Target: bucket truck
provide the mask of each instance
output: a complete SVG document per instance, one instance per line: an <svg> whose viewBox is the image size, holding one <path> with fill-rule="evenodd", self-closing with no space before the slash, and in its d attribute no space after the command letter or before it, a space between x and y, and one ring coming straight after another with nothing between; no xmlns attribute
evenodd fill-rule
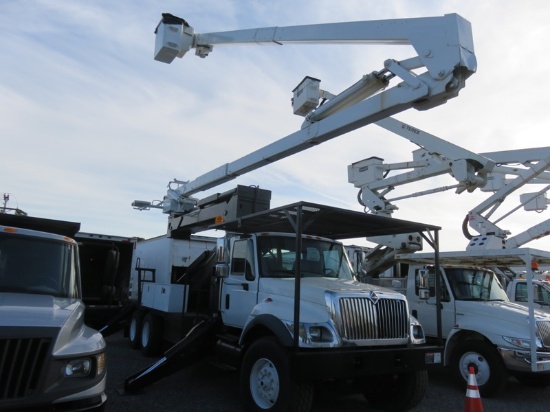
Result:
<svg viewBox="0 0 550 412"><path fill-rule="evenodd" d="M533 267L550 264L550 252L518 247L547 233L547 221L510 239L506 238L509 233L496 225L501 219L492 222L488 219L509 194L528 184L548 183L550 148L525 149L477 154L389 117L375 124L405 137L421 148L415 151L411 162L384 164L383 159L372 157L347 166L349 181L359 188L359 202L374 214L391 215L397 208L393 202L404 198L425 195L453 189L458 193L471 192L477 189L494 192L489 198L470 211L465 222L481 233L472 237L465 229L469 242L465 251L431 253L411 253L422 249L420 239L410 235L370 238L379 245L369 250L353 247L347 249L355 266L363 271L363 280L369 283L386 286L405 293L410 303L411 313L423 323L429 340L445 338L445 365L451 367L463 383L467 383L469 366L474 366L480 391L485 397L495 395L503 389L510 374L523 383L538 386L550 386L550 318L547 313L536 310L534 302ZM458 183L452 186L445 186L390 199L387 195L398 186L445 174L451 174ZM521 196L521 204L528 210L541 210L547 208L542 196L550 186L546 186L542 191ZM521 306L510 302L505 290L506 284L512 277L513 267L525 267L526 279L513 281L507 288L517 303L516 290L523 291ZM412 169L390 177L390 171ZM426 277L427 291L418 285ZM439 271L433 267L436 258L440 265ZM515 177L506 181L506 174Z"/></svg>
<svg viewBox="0 0 550 412"><path fill-rule="evenodd" d="M337 240L360 237L416 232L435 240L432 244L437 251L438 227L392 219L305 202L270 209L270 192L264 189L238 186L235 190L212 195L200 200L190 196L215 187L238 176L408 108L427 110L456 96L476 67L470 24L456 13L441 17L264 28L200 34L182 19L166 13L156 29L155 59L166 64L194 49L199 57L207 57L215 45L243 44L330 43L372 43L412 45L417 55L403 61L385 60L382 69L366 75L338 96L320 89L319 80L306 76L293 92L293 113L305 117L302 129L265 147L188 182L173 180L161 202L134 201L135 209L159 208L169 215L167 235L137 243L130 290L135 306L127 331L134 346L149 354L162 345L161 338L169 341L181 338L157 363L125 380L126 391L135 391L206 354L221 357L224 363L240 369L242 398L246 410L282 410L309 411L314 381L349 382L375 406L385 410L406 410L419 403L425 392L428 368L439 366L442 354L440 345L424 346L422 328L409 313L407 301L402 294L357 282L342 244ZM225 236L214 240L197 237L197 233L209 229L224 230ZM402 80L390 88L393 78Z"/></svg>

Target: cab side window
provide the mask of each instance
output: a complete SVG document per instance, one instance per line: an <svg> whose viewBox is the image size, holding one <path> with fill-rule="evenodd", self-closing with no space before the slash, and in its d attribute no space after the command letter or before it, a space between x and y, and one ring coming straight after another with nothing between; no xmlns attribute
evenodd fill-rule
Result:
<svg viewBox="0 0 550 412"><path fill-rule="evenodd" d="M233 250L231 262L231 274L237 276L244 276L246 280L251 281L255 279L254 269L254 263L252 250L252 244L250 239L236 240L233 245Z"/></svg>

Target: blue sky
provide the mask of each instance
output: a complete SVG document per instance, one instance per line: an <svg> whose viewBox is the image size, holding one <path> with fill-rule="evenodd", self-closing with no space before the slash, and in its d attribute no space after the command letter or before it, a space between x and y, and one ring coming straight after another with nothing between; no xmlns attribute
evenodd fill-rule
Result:
<svg viewBox="0 0 550 412"><path fill-rule="evenodd" d="M189 180L299 130L303 118L293 116L290 101L293 88L307 75L321 79L322 88L337 94L359 80L362 75L382 68L384 59L408 57L406 48L383 46L304 45L215 47L211 55L202 60L191 53L169 65L153 61L154 30L164 11L184 18L199 32L331 22L436 16L456 12L472 23L478 69L457 98L429 111L408 110L394 117L475 152L546 146L546 133L549 128L547 69L550 3L540 0L527 7L516 1L296 1L143 1L115 1L3 0L0 4L0 92L2 155L0 166L0 192L10 194L9 206L23 208L29 215L81 222L83 231L124 236L151 237L165 232L166 216L159 211L137 212L130 207L133 199L161 200L171 179ZM272 191L272 207L303 200L362 210L356 199L357 191L347 180L347 165L374 155L393 163L410 160L415 146L373 124L258 170L203 194L227 190L238 184L256 185ZM466 213L488 196L483 193L456 194L452 191L400 202L395 217L442 225L441 244L443 250L463 249L466 244L459 227ZM500 225L515 234L548 218L548 213L518 212ZM548 238L529 243L532 248L549 249ZM437 184L454 184L453 178L441 178ZM423 188L434 186L427 181Z"/></svg>

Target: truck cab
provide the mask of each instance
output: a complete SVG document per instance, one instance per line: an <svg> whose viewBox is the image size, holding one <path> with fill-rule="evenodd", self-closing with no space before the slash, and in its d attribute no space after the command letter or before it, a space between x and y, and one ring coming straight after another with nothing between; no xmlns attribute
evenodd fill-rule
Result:
<svg viewBox="0 0 550 412"><path fill-rule="evenodd" d="M106 382L106 346L102 335L84 324L84 306L82 299L77 243L66 236L10 226L0 226L0 410L16 410L23 408L38 410L103 410L106 402L105 388Z"/></svg>
<svg viewBox="0 0 550 412"><path fill-rule="evenodd" d="M534 306L538 309L550 314L550 283L546 276L542 278L532 279L532 289ZM511 301L522 305L527 306L529 301L528 284L528 280L523 276L518 276L518 277L510 281L507 288L507 296Z"/></svg>

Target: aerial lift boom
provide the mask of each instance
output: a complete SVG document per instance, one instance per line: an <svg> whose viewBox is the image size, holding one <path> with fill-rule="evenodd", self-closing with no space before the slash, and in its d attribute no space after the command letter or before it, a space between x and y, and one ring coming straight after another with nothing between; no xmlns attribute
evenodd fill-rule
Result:
<svg viewBox="0 0 550 412"><path fill-rule="evenodd" d="M550 147L536 148L491 152L477 154L468 150L392 118L385 118L375 124L409 140L420 147L413 154L413 161L388 164L383 163L383 159L373 157L348 165L348 180L360 189L358 201L373 213L391 215L397 208L394 201L455 189L459 194L465 191L472 192L477 189L494 192L491 196L469 211L464 221L463 228L464 235L470 240L468 248L517 248L530 241L550 234L550 220L546 220L511 238L506 238L511 233L496 226L499 222L520 208L541 211L547 208L546 192L550 189ZM454 185L437 187L389 199L388 194L398 186L412 183L445 174L449 174L458 182ZM510 194L527 184L547 184L544 188L535 193L526 193L521 195L519 205L496 220L490 220L491 216ZM468 225L480 234L472 236L467 229ZM390 172L399 170L404 172L389 177ZM515 178L505 179L507 175Z"/></svg>
<svg viewBox="0 0 550 412"><path fill-rule="evenodd" d="M401 45L411 45L418 55L402 61L387 59L380 70L369 73L337 96L319 88L320 80L307 77L294 89L293 106L294 113L305 117L302 129L234 161L223 165L191 181L174 180L169 183L167 193L163 200L155 202L136 201L132 204L136 209L160 208L173 218L196 209L198 203L191 195L212 188L246 173L412 107L422 111L437 106L456 96L465 85L465 80L477 70L470 23L455 13L439 17L336 23L281 27L273 27L199 34L184 20L169 14L165 14L156 29L155 60L169 63L194 48L198 56L204 58L213 50L214 45L310 43L355 43ZM402 79L400 83L390 86L392 78Z"/></svg>

